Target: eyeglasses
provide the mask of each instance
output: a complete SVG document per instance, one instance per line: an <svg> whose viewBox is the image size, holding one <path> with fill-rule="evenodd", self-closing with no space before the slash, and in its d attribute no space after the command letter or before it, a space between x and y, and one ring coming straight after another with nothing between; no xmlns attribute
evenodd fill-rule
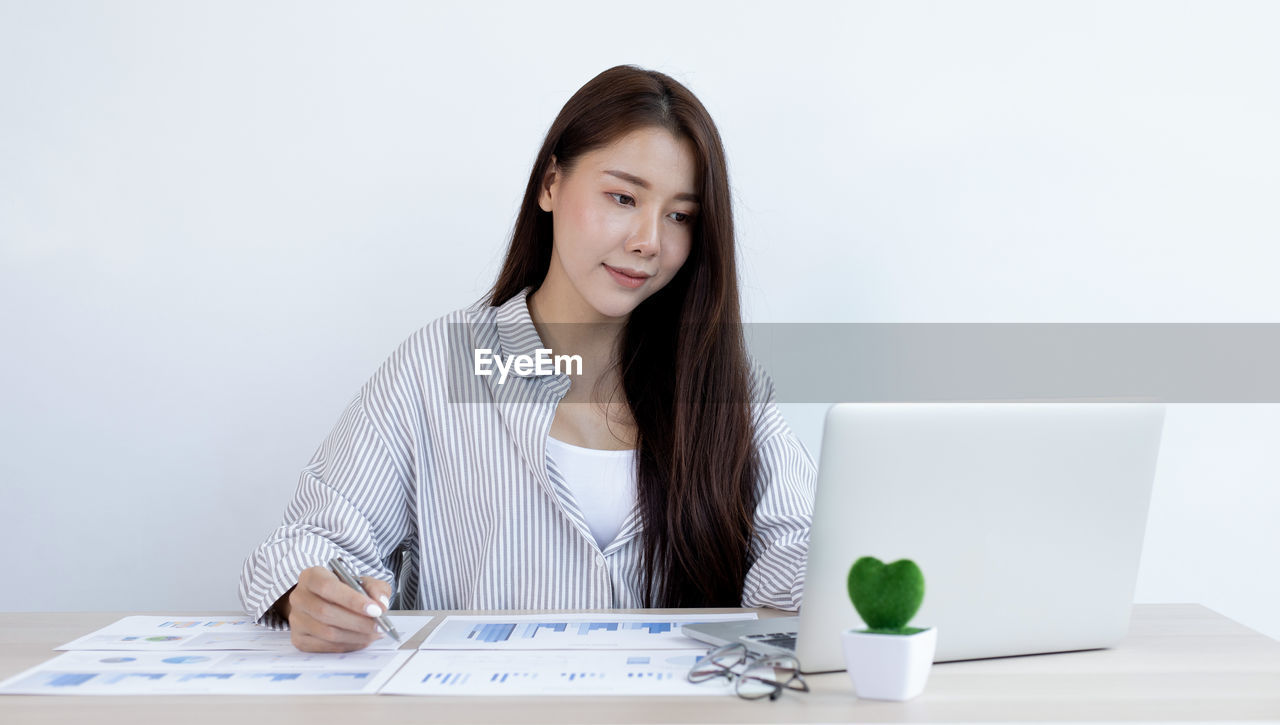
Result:
<svg viewBox="0 0 1280 725"><path fill-rule="evenodd" d="M784 689L808 692L809 688L799 671L800 667L797 659L789 655L776 655L760 656L749 651L743 643L736 642L712 649L698 660L688 672L687 680L692 683L700 683L724 676L734 682L735 694L745 699L756 700L767 696L771 700L776 700ZM739 673L738 667L745 667Z"/></svg>

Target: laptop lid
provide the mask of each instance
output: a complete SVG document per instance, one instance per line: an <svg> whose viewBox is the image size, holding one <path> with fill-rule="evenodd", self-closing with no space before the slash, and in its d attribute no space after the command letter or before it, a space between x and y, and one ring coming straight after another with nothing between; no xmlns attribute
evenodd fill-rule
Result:
<svg viewBox="0 0 1280 725"><path fill-rule="evenodd" d="M904 558L914 559L924 573L927 592L911 626L939 628L935 662L1109 647L1126 636L1164 416L1164 406L1157 403L874 403L834 405L826 415L796 652L805 672L844 669L840 632L865 627L849 600L846 584L849 567L860 556L874 556L887 563Z"/></svg>

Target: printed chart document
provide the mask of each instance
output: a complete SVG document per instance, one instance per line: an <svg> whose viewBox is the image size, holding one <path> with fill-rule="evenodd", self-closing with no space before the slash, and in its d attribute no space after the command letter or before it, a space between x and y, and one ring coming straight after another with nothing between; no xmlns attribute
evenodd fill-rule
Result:
<svg viewBox="0 0 1280 725"><path fill-rule="evenodd" d="M349 653L305 653L296 651L291 653L259 651L141 652L69 651L0 683L0 694L113 695L184 694L374 694L414 651L361 651Z"/></svg>
<svg viewBox="0 0 1280 725"><path fill-rule="evenodd" d="M720 614L647 614L583 613L524 615L447 615L420 646L419 651L381 690L388 695L723 695L732 688L725 679L696 685L686 682L687 672L708 647L681 634L681 627L689 623L756 619L754 612Z"/></svg>
<svg viewBox="0 0 1280 725"><path fill-rule="evenodd" d="M609 695L727 695L734 691L725 677L699 684L687 683L686 674L706 648L681 650L615 650L505 651L421 650L387 682L381 690L383 694L418 695L470 695L489 696L512 695L594 696Z"/></svg>
<svg viewBox="0 0 1280 725"><path fill-rule="evenodd" d="M288 631L276 631L256 624L249 618L217 617L128 616L108 626L56 648L61 650L156 651L183 650L258 650L296 652ZM390 614L389 618L405 642L432 620L431 616ZM385 634L365 650L393 651L401 646Z"/></svg>
<svg viewBox="0 0 1280 725"><path fill-rule="evenodd" d="M520 615L447 615L418 648L426 650L535 650L626 649L699 649L705 653L707 646L680 633L682 625L695 623L757 619L754 612L721 614L618 614L608 613Z"/></svg>

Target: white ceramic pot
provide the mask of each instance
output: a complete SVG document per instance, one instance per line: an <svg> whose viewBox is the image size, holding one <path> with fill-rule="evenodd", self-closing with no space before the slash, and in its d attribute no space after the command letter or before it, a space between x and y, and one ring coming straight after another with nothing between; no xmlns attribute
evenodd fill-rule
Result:
<svg viewBox="0 0 1280 725"><path fill-rule="evenodd" d="M900 701L912 699L924 690L932 665L937 643L937 627L932 627L911 635L874 634L855 630L843 632L843 645L845 662L856 693L859 698Z"/></svg>

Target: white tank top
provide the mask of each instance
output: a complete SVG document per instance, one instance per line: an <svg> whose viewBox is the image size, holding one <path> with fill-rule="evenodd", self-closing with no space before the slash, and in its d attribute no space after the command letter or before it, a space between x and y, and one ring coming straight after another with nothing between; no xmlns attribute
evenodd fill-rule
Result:
<svg viewBox="0 0 1280 725"><path fill-rule="evenodd" d="M586 448L569 444L548 436L547 451L555 463L581 510L589 529L602 551L616 538L636 502L635 450L603 450Z"/></svg>

